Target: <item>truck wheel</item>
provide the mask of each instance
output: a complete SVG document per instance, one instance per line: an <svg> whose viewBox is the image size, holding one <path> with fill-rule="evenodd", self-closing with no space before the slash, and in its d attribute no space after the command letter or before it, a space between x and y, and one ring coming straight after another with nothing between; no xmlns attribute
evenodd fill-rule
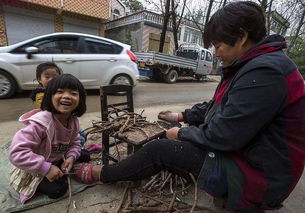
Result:
<svg viewBox="0 0 305 213"><path fill-rule="evenodd" d="M164 82L171 83L175 83L178 78L178 74L176 70L170 70L167 74L164 79L166 81Z"/></svg>
<svg viewBox="0 0 305 213"><path fill-rule="evenodd" d="M12 96L16 93L18 87L16 82L14 78L6 72L1 70L0 71L0 99L8 98Z"/></svg>
<svg viewBox="0 0 305 213"><path fill-rule="evenodd" d="M198 81L202 81L207 77L204 75L196 75L195 77Z"/></svg>

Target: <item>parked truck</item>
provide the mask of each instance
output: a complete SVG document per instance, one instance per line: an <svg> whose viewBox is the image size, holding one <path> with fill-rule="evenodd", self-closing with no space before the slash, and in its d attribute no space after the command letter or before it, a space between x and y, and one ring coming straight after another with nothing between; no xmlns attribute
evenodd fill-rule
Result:
<svg viewBox="0 0 305 213"><path fill-rule="evenodd" d="M158 52L134 52L138 59L138 68L141 76L149 77L156 80L160 80L164 81L168 83L175 83L179 76L189 76L194 77L199 80L201 80L208 74L212 71L212 67L213 59L212 54L209 50L202 47L198 45L190 44L183 44L179 46L179 47L175 55L170 55Z"/></svg>

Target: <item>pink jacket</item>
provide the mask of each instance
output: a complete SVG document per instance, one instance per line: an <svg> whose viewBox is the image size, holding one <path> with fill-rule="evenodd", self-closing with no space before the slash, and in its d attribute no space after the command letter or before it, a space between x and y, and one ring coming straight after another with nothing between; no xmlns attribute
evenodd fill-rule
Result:
<svg viewBox="0 0 305 213"><path fill-rule="evenodd" d="M40 109L36 109L22 115L18 120L22 122L27 126L17 132L14 137L11 144L9 151L9 159L13 165L20 169L32 174L33 175L39 174L45 176L48 172L52 164L50 161L51 149L51 144L55 137L55 122L51 112L45 111L41 111ZM73 117L70 121L71 122L69 126L75 127L72 134L70 141L70 145L68 150L65 155L66 158L72 156L76 159L79 157L81 148L80 144L79 135L79 123L77 118ZM28 198L24 198L27 200Z"/></svg>

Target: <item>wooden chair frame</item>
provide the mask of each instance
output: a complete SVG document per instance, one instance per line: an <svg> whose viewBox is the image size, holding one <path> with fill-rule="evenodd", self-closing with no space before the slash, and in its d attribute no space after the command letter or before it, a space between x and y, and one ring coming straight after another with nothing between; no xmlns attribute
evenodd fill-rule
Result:
<svg viewBox="0 0 305 213"><path fill-rule="evenodd" d="M111 85L107 86L104 86L100 87L100 95L101 109L101 113L102 121L108 121L109 108L114 107L118 107L123 106L124 108L123 109L128 111L129 112L134 112L133 95L133 91L132 93L133 86L127 85ZM109 139L110 135L103 131L102 135L103 153L102 159L104 166L105 164L109 164L109 160L116 162L118 162L118 159L116 159L112 156L110 155L109 151L110 147L111 147L119 143L126 142L127 142L127 153L130 154L135 151L139 149L140 147L131 144L126 141L124 141L120 139L119 140L116 144L114 143L110 144ZM121 96L125 96L127 100L126 102L122 102L109 105L108 104L108 97L109 95L118 94L116 93L124 94Z"/></svg>

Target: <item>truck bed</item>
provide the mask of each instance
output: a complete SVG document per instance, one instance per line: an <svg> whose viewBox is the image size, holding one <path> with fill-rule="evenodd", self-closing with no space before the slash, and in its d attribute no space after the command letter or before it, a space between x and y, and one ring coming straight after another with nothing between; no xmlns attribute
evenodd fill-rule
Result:
<svg viewBox="0 0 305 213"><path fill-rule="evenodd" d="M197 66L197 60L195 60L178 56L165 54L164 53L154 52L135 52L135 54L137 57L140 63L143 62L145 62L145 64L150 66L155 65L169 65L175 67L184 68L189 69L196 70Z"/></svg>

